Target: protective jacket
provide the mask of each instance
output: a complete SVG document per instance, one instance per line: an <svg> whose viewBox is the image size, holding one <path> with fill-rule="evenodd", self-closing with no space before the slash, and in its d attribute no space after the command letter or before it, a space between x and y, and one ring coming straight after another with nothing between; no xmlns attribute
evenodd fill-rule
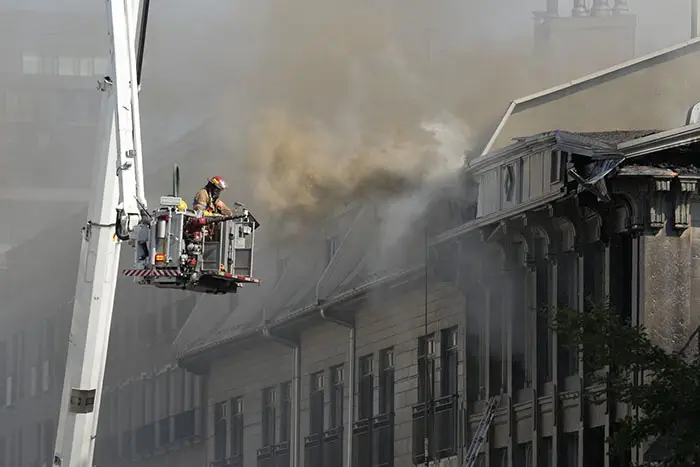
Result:
<svg viewBox="0 0 700 467"><path fill-rule="evenodd" d="M201 210L209 214L219 214L227 216L232 215L233 211L222 201L219 199L214 199L206 188L203 188L195 194L193 206L194 210Z"/></svg>

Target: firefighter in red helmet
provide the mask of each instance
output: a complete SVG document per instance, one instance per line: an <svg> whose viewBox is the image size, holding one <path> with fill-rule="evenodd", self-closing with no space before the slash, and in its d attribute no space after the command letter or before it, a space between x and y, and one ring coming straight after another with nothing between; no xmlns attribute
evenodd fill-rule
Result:
<svg viewBox="0 0 700 467"><path fill-rule="evenodd" d="M208 179L207 185L196 193L194 199L193 208L209 214L220 214L226 216L233 215L233 211L222 201L219 198L220 193L228 187L228 186L222 177L218 175Z"/></svg>

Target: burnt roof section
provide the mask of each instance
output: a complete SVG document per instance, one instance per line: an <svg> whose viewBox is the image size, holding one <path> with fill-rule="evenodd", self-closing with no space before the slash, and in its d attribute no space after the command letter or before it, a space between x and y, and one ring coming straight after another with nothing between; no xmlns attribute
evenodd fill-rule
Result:
<svg viewBox="0 0 700 467"><path fill-rule="evenodd" d="M600 156L622 155L618 150L619 144L652 135L660 132L663 130L620 130L596 132L575 132L564 130L556 130L548 132L541 133L531 136L514 138L515 143L508 147L525 145L549 139L563 149L570 148L570 151L576 153L593 157Z"/></svg>

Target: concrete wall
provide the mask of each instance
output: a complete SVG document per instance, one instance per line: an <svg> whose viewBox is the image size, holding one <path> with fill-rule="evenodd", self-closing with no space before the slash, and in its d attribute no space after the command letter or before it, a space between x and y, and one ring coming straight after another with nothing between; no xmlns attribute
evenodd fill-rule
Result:
<svg viewBox="0 0 700 467"><path fill-rule="evenodd" d="M645 235L644 240L643 265L644 269L643 312L643 323L657 343L670 350L678 350L683 347L691 333L700 325L700 314L694 307L700 297L700 206L697 200L691 203L691 222L689 228L679 233L663 229L655 234Z"/></svg>

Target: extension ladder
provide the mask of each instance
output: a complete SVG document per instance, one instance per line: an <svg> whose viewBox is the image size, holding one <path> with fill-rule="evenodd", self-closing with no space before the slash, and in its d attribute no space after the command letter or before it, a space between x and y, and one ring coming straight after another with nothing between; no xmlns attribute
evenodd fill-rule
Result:
<svg viewBox="0 0 700 467"><path fill-rule="evenodd" d="M465 455L462 467L474 467L482 446L487 436L489 430L494 418L496 409L500 403L501 396L499 395L491 398L488 402L483 415L474 433L474 435Z"/></svg>

